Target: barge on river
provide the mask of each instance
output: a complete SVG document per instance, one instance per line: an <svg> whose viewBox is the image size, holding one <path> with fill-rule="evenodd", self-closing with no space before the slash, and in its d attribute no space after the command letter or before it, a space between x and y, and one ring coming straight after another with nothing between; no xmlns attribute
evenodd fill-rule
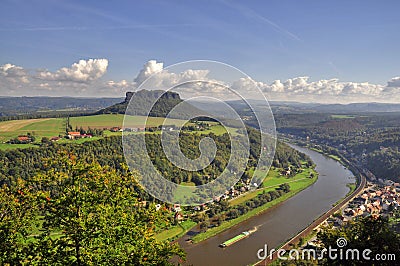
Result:
<svg viewBox="0 0 400 266"><path fill-rule="evenodd" d="M250 235L250 233L249 231L245 231L240 234L220 244L219 246L223 248L227 247L245 238Z"/></svg>

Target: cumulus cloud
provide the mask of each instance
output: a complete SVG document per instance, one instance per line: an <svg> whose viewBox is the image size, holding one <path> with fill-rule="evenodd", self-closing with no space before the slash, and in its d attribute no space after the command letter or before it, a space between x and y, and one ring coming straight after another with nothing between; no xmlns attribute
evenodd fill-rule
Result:
<svg viewBox="0 0 400 266"><path fill-rule="evenodd" d="M0 66L0 77L7 79L12 82L17 83L15 82L29 83L27 72L27 71L22 68L22 67L11 64L10 65L9 63L2 66Z"/></svg>
<svg viewBox="0 0 400 266"><path fill-rule="evenodd" d="M147 62L146 62L141 70L137 76L134 80L137 84L140 84L153 74L163 70L163 64L162 62L158 62L155 60L151 60Z"/></svg>
<svg viewBox="0 0 400 266"><path fill-rule="evenodd" d="M400 87L400 77L395 77L393 78L389 81L388 82L387 87Z"/></svg>
<svg viewBox="0 0 400 266"><path fill-rule="evenodd" d="M186 82L201 80L210 81L212 80L208 78L209 70L201 69L195 69L197 70L190 69L177 73L170 72L163 67L163 63L155 60L151 60L144 64L144 65L134 80L134 84L137 89L160 89L164 90L173 89L178 90L178 88L172 88L178 84L185 84L185 92L189 92L191 91L194 93L193 87L199 86L198 82L188 83ZM150 76L156 73L158 74L151 79L147 80ZM200 85L206 87L206 83ZM178 87L182 89L182 86ZM142 82L147 81L144 83Z"/></svg>
<svg viewBox="0 0 400 266"><path fill-rule="evenodd" d="M248 78L243 78L233 83L232 87L237 90L248 90L257 86L266 93L269 98L273 100L311 101L318 102L360 102L358 101L369 102L377 101L386 102L400 102L400 78L393 78L388 82L388 86L377 84L373 84L366 82L343 82L338 79L326 79L314 81L310 81L310 77L305 76L288 79L286 81L276 80L271 83L258 82Z"/></svg>
<svg viewBox="0 0 400 266"><path fill-rule="evenodd" d="M55 72L45 71L38 71L37 76L39 79L53 81L62 81L85 82L90 82L97 79L101 77L106 73L108 65L108 59L90 59L88 60L81 60L77 63L74 63L70 68L64 67L60 69Z"/></svg>
<svg viewBox="0 0 400 266"><path fill-rule="evenodd" d="M313 81L309 81L310 77L304 76L306 77L298 77L289 79L282 83L279 79L270 84L271 85L264 84L263 89L267 92L273 92L286 93L289 95L295 95L299 94L310 95L310 94L317 95L325 95L342 96L354 94L361 95L377 96L381 93L383 89L383 85L370 84L367 82L362 83L350 82L342 82L337 79L333 79Z"/></svg>
<svg viewBox="0 0 400 266"><path fill-rule="evenodd" d="M27 70L22 67L8 63L0 66L0 95L20 96L24 95L31 96L43 95L60 96L80 96L83 94L89 94L90 90L94 90L98 86L102 87L97 80L103 76L107 72L108 59L89 59L87 60L81 60L73 64L69 67L63 67L53 72L39 69L35 70ZM91 96L97 95L91 92Z"/></svg>
<svg viewBox="0 0 400 266"><path fill-rule="evenodd" d="M275 80L269 83L253 80L249 78L240 78L228 84L209 77L210 73L209 69L189 69L181 72L173 73L164 68L164 64L155 60L148 61L131 81L125 79L117 81L113 80L104 80L103 76L107 73L108 59L89 59L79 61L68 67L64 67L55 71L41 70L33 70L29 71L20 66L9 63L0 66L0 95L7 95L16 96L27 95L31 96L38 95L63 96L87 96L98 97L102 96L120 97L127 91L141 90L144 83L146 89L169 89L177 84L184 84L172 89L179 92L185 98L200 95L204 92L212 92L215 97L222 99L227 99L227 89L223 86L228 85L239 93L244 92L249 96L256 86L265 93L269 100L285 100L309 102L341 102L339 103L376 101L385 102L400 102L400 77L395 77L389 80L386 85L374 84L363 82L340 81L339 79L324 79L313 81L307 76L296 77L285 80ZM142 83L155 73L159 74L150 82ZM190 82L192 81L207 81L205 82Z"/></svg>
<svg viewBox="0 0 400 266"><path fill-rule="evenodd" d="M132 91L136 90L136 83L134 82L130 82L126 80L117 81L109 80L111 81L107 81L104 83L99 85L98 88L100 94L109 96L113 96L115 97L124 95L126 91Z"/></svg>

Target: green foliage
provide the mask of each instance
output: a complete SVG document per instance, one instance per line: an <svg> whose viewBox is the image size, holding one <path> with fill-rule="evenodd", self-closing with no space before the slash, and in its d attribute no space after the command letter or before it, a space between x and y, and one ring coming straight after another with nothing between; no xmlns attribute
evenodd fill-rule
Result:
<svg viewBox="0 0 400 266"><path fill-rule="evenodd" d="M205 112L199 110L193 106L189 104L182 101L178 93L174 92L159 90L154 90L150 91L144 90L134 92L127 92L125 100L122 102L103 109L96 113L100 114L115 113L121 114L125 114L129 102L133 97L135 105L133 109L128 110L129 115L137 115L157 117L166 117L168 114L176 105L181 104L179 108L180 112L176 114L176 118L192 117L190 115L204 115ZM154 100L156 103L152 107Z"/></svg>
<svg viewBox="0 0 400 266"><path fill-rule="evenodd" d="M372 258L377 254L395 254L398 259L400 255L400 235L391 230L387 219L380 216L376 218L372 216L361 218L359 220L351 222L347 225L338 229L330 228L326 228L317 235L318 239L322 241L323 245L327 248L330 246L333 248L337 248L337 238L344 237L347 241L346 249L358 249L361 255L363 250L368 249L372 251L368 256ZM371 261L365 261L360 254L360 260L353 261L333 260L326 260L324 264L331 265L343 265L343 263L347 263L349 265L370 265ZM380 261L378 265L393 265L394 261Z"/></svg>
<svg viewBox="0 0 400 266"><path fill-rule="evenodd" d="M400 181L400 151L398 147L394 146L393 147L389 147L385 149L380 150L376 150L368 154L366 158L369 168L372 172L377 174L378 177L382 177L386 179L390 179ZM397 143L400 144L400 139Z"/></svg>
<svg viewBox="0 0 400 266"><path fill-rule="evenodd" d="M319 150L324 145L324 150L338 159L336 156L339 152L358 163L363 163L364 168L368 169L379 178L388 179L400 182L400 171L399 162L400 152L398 148L400 145L400 117L399 113L373 113L354 115L331 115L327 113L324 114L305 113L301 114L282 114L275 116L279 133L294 135L304 139L307 137L315 144L319 144L320 147L316 146Z"/></svg>
<svg viewBox="0 0 400 266"><path fill-rule="evenodd" d="M26 180L31 178L41 171L49 169L46 159L51 158L57 158L61 152L66 152L75 154L83 160L89 163L96 161L103 166L107 165L114 169L124 172L125 171L121 166L125 161L123 154L121 140L121 136L113 136L84 143L80 145L73 143L64 144L50 143L44 147L5 151L0 151L0 164L4 166L0 168L0 184L14 184L16 176ZM203 135L183 133L180 138L180 146L185 148L182 152L190 158L196 158L199 154L198 144L203 137L210 137L214 139L218 147L217 155L212 164L201 171L196 172L184 171L172 165L165 157L165 155L160 147L160 134L146 134L147 147L150 157L157 168L171 178L171 181L178 183L185 182L192 182L199 185L209 182L209 177L213 178L219 175L225 167L229 159L230 153L230 138L228 134L219 135L211 134ZM312 164L311 160L306 155L302 154L282 143L277 143L276 152L273 166L301 165L302 161L306 161L308 165ZM251 167L256 164L260 148L260 142L255 130L251 130L249 135L250 139L250 156L248 166ZM60 164L56 167L61 171L65 166ZM250 176L245 174L242 178L249 178ZM140 198L147 197L141 193ZM130 137L135 138L132 134Z"/></svg>
<svg viewBox="0 0 400 266"><path fill-rule="evenodd" d="M24 181L20 179L17 179L15 186L11 187L4 185L0 188L0 265L8 264L15 265L21 263L21 258L24 258L30 252L26 245L26 242L30 233L35 228L36 222L37 205L35 203L35 197L32 191L32 187L28 187Z"/></svg>
<svg viewBox="0 0 400 266"><path fill-rule="evenodd" d="M23 197L25 204L20 204L13 192L5 185L1 191L4 200L10 204L2 204L0 213L8 213L9 219L0 221L0 227L7 229L2 231L2 240L6 245L1 245L0 256L2 263L44 265L170 265L169 260L176 255L184 259L183 251L176 245L171 245L166 242L157 242L154 237L155 222L162 219L152 206L144 207L138 200L135 190L135 178L129 174L119 174L114 170L101 166L97 163L88 164L71 156L63 157L53 164L51 171L37 175L29 186L35 193L29 198ZM28 230L20 226L29 219L34 220L34 215L43 215L40 233L31 241L26 241ZM37 210L31 211L30 206L38 206ZM59 237L54 237L54 232L59 232ZM55 169L61 165L63 170ZM23 240L19 240L21 234Z"/></svg>

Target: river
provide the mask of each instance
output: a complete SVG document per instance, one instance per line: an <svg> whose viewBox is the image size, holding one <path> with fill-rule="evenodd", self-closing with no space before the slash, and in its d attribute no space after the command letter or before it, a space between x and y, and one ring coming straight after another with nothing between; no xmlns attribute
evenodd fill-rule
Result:
<svg viewBox="0 0 400 266"><path fill-rule="evenodd" d="M290 144L290 146L310 156L313 161L316 165L316 170L319 174L318 180L312 185L286 201L260 215L251 218L244 222L237 225L218 235L197 244L190 244L184 241L188 239L193 232L190 232L179 240L180 245L183 247L187 254L187 259L186 263L189 265L246 265L258 262L257 251L267 243L269 249L277 247L285 242L310 224L318 217L330 209L336 202L345 197L349 190L347 183L355 182L355 177L349 170L336 161L311 150ZM257 227L257 231L246 238L226 248L219 248L218 245L228 239L240 233L254 228Z"/></svg>

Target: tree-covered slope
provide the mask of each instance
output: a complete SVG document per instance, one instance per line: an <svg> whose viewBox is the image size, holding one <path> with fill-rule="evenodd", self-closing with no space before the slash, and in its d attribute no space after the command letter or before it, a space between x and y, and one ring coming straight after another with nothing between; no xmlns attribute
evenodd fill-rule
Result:
<svg viewBox="0 0 400 266"><path fill-rule="evenodd" d="M141 90L136 92L127 92L125 100L122 102L103 109L98 112L98 114L116 113L125 114L129 103L132 99L131 107L127 110L129 115L141 115L145 116L147 115L155 117L166 117L171 110L180 103L179 111L172 118L186 118L195 115L197 116L206 115L206 112L202 111L195 107L183 101L178 93L169 91L157 90Z"/></svg>

